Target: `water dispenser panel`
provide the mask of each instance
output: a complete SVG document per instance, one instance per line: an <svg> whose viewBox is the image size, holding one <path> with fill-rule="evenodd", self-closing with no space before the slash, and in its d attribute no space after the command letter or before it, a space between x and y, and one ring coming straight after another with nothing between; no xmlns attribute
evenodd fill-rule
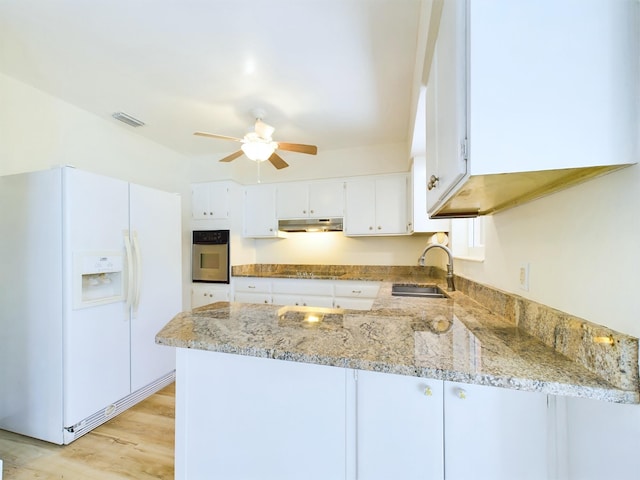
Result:
<svg viewBox="0 0 640 480"><path fill-rule="evenodd" d="M110 303L124 301L124 259L121 252L101 252L99 253L78 253L74 255L74 309L85 308Z"/></svg>

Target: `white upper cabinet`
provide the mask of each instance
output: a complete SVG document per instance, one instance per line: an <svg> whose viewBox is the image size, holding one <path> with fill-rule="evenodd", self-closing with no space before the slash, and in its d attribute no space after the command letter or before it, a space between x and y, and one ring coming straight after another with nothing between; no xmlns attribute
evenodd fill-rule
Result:
<svg viewBox="0 0 640 480"><path fill-rule="evenodd" d="M276 215L276 190L274 185L254 185L245 187L244 208L244 224L243 233L245 237L274 237L278 235L278 229Z"/></svg>
<svg viewBox="0 0 640 480"><path fill-rule="evenodd" d="M432 179L427 198L429 215L438 217L488 214L558 190L626 165L636 163L638 158L637 130L638 114L637 90L639 69L638 12L640 5L636 0L541 0L514 4L512 0L477 1L448 0L443 2L434 54L429 63L427 114L427 180Z"/></svg>
<svg viewBox="0 0 640 480"><path fill-rule="evenodd" d="M398 174L376 177L369 177L346 181L346 190L345 203L346 207L344 229L345 235L400 235L412 233L408 213L408 174Z"/></svg>
<svg viewBox="0 0 640 480"><path fill-rule="evenodd" d="M229 218L229 185L225 182L214 182L208 183L193 184L191 187L192 191L192 217L194 220L225 219Z"/></svg>
<svg viewBox="0 0 640 480"><path fill-rule="evenodd" d="M277 189L277 218L282 219L321 218L342 217L344 208L344 182L293 182L285 184L278 184Z"/></svg>

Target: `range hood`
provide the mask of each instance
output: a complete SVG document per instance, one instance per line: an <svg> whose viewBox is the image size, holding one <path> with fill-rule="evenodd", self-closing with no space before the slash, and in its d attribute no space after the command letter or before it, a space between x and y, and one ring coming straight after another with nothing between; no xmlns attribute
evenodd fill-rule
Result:
<svg viewBox="0 0 640 480"><path fill-rule="evenodd" d="M343 231L343 218L324 218L322 219L303 219L281 220L278 221L278 230L286 232L307 232L330 231Z"/></svg>

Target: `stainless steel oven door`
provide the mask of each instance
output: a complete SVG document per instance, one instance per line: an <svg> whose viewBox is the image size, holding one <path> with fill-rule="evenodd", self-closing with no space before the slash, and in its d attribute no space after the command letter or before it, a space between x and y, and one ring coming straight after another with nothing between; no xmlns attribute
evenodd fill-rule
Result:
<svg viewBox="0 0 640 480"><path fill-rule="evenodd" d="M229 283L229 273L228 244L192 244L192 281L197 282L210 282Z"/></svg>

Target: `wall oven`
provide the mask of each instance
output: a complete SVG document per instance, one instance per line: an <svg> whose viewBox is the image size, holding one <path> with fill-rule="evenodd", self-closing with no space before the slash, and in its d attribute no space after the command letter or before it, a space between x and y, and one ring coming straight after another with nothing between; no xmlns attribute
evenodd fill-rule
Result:
<svg viewBox="0 0 640 480"><path fill-rule="evenodd" d="M221 283L229 283L229 230L202 230L198 231L193 231L192 252L192 282L198 282Z"/></svg>

